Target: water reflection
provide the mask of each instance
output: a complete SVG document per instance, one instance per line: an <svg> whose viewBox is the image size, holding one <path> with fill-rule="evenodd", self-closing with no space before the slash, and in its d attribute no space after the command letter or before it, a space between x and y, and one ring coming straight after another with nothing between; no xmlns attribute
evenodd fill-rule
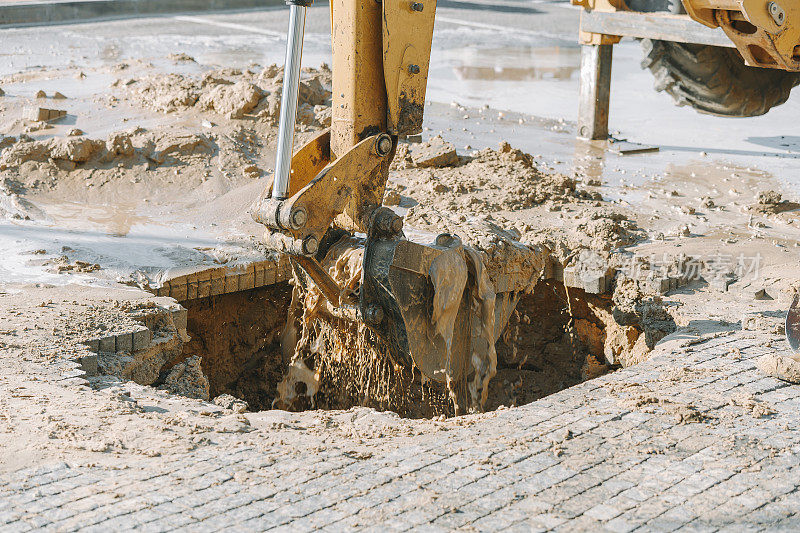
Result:
<svg viewBox="0 0 800 533"><path fill-rule="evenodd" d="M511 81L548 80L569 81L580 68L580 50L575 47L544 47L542 48L509 48L489 49L467 48L462 50L453 69L457 78L463 80L507 80Z"/></svg>

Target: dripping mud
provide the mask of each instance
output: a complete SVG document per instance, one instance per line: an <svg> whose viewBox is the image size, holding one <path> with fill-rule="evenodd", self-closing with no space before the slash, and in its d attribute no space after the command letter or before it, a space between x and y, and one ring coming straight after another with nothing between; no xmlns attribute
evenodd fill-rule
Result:
<svg viewBox="0 0 800 533"><path fill-rule="evenodd" d="M428 418L525 404L645 358L650 346L671 329L669 317L658 327L625 309L624 293L632 288L619 286L613 295L593 295L552 280L541 280L521 296L493 346L497 368L487 380L483 404L470 404L470 387L477 377L474 369L453 382L428 380L418 368L393 361L385 344L363 323L326 311L327 303L316 291L287 283L183 302L188 311L187 331L192 340L184 345L183 357L200 356L202 370L209 382L210 398L228 395L245 402L251 412L275 408L296 411L310 409L347 409L357 405L395 412L408 418ZM340 282L352 279L359 261L344 253L338 264Z"/></svg>

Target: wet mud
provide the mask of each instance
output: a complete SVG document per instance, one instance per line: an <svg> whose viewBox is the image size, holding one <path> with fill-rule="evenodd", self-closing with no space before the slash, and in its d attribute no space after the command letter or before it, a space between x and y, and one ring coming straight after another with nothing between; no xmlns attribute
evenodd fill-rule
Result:
<svg viewBox="0 0 800 533"><path fill-rule="evenodd" d="M470 381L475 380L475 371L450 384L427 379L418 368L393 361L385 344L361 322L328 313L316 313L304 327L294 330L303 319L303 311L292 305L292 288L285 284L185 302L189 315L187 330L192 339L184 344L181 356L171 362L177 367L199 357L202 370L209 383L210 398L225 397L243 401L251 412L274 408L296 411L311 409L347 409L357 405L395 412L406 418L428 418L461 414L456 407L470 405ZM523 295L494 346L496 353L496 371L487 382L485 403L471 406L471 411L491 411L503 406L523 405L619 368L621 363L636 360L635 353L646 353L644 325L621 326L613 319L615 304L610 295L592 295L553 281L539 281L531 293ZM610 362L607 353L615 354L616 363ZM295 289L295 304L299 297Z"/></svg>
<svg viewBox="0 0 800 533"><path fill-rule="evenodd" d="M284 360L280 344L280 338L284 328L292 290L286 283L266 287L182 302L188 311L187 330L190 340L184 344L181 356L173 364L194 357L200 357L202 370L208 380L210 399L226 394L245 401L251 410L269 409L277 395L277 384L283 376L288 361Z"/></svg>

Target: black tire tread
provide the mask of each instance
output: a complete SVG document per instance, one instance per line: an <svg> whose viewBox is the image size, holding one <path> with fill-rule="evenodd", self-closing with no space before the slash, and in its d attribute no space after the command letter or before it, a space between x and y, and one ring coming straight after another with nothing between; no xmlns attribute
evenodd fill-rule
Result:
<svg viewBox="0 0 800 533"><path fill-rule="evenodd" d="M763 115L773 107L783 104L788 98L792 88L800 83L800 73L746 66L739 52L732 48L643 39L642 44L645 55L641 63L642 67L651 71L655 79L654 83L656 90L668 92L679 106L688 105L702 113L733 117L749 117Z"/></svg>

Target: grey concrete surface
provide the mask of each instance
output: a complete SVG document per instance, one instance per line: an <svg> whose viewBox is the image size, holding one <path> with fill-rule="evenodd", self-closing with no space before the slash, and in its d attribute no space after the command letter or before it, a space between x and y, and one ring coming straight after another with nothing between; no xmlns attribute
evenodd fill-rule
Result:
<svg viewBox="0 0 800 533"><path fill-rule="evenodd" d="M0 28L24 26L57 24L84 21L107 20L131 17L139 17L190 12L224 11L254 9L285 5L282 0L82 0L76 1L56 0L54 1L28 1L0 2Z"/></svg>

